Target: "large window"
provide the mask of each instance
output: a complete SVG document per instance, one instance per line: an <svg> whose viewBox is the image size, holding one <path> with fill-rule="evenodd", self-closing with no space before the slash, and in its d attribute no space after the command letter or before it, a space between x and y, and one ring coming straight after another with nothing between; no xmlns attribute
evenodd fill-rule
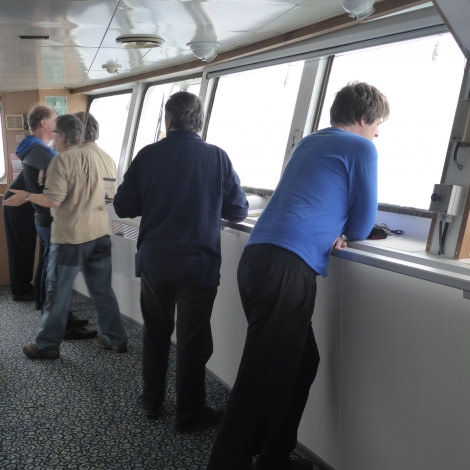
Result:
<svg viewBox="0 0 470 470"><path fill-rule="evenodd" d="M206 140L211 143L219 146L227 152L243 186L274 189L280 177L290 129L304 63L304 61L268 67L219 77L213 106L208 126Z"/></svg>
<svg viewBox="0 0 470 470"><path fill-rule="evenodd" d="M171 95L179 91L187 91L197 95L199 94L201 78L187 80L150 86L146 92L139 121L134 148L133 157L137 154L140 149L147 145L157 141L164 137L166 133L164 118L164 107L166 102Z"/></svg>
<svg viewBox="0 0 470 470"><path fill-rule="evenodd" d="M125 93L100 97L93 99L90 108L90 112L97 120L99 124L99 138L97 142L101 148L107 152L114 160L117 168L119 163L121 152L125 138L129 138L125 134L125 129L127 121L131 96L130 92Z"/></svg>
<svg viewBox="0 0 470 470"><path fill-rule="evenodd" d="M3 134L3 130L1 112L1 106L0 109L0 181L4 179L6 180L5 169L5 158L4 153Z"/></svg>
<svg viewBox="0 0 470 470"><path fill-rule="evenodd" d="M379 155L379 174L378 183L380 203L423 209L428 209L434 184L440 182L465 65L465 58L449 33L339 55L334 58L319 128L329 127L329 110L336 92L348 82L356 80L365 81L375 86L386 95L390 103L391 111L389 119L379 127L379 137L374 139Z"/></svg>

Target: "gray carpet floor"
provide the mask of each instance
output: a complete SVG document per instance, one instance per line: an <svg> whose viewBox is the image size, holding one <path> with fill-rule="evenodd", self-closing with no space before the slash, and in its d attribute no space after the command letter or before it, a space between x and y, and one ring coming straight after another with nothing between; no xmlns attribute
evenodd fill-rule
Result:
<svg viewBox="0 0 470 470"><path fill-rule="evenodd" d="M201 470L205 469L216 434L216 428L190 434L177 433L174 429L175 401L175 350L171 349L166 400L162 417L157 420L149 420L142 414L138 404L138 398L141 392L141 377L142 331L139 325L124 323L129 337L129 349L127 354L118 354L97 348L96 339L62 342L60 360L30 360L21 351L27 341L34 341L40 322L40 313L35 310L34 302L12 302L9 288L0 286L0 470ZM207 402L209 406L224 407L229 393L225 386L209 376L206 379ZM72 298L71 309L77 317L90 319L90 327L97 329L93 306L88 298L75 293ZM327 469L318 461L315 470ZM306 454L300 448L294 459Z"/></svg>
<svg viewBox="0 0 470 470"><path fill-rule="evenodd" d="M171 470L196 470L205 469L216 432L216 428L187 435L176 433L173 428L174 412L174 351L172 350L168 382L168 392L164 415L159 420L148 420L139 410L138 399L141 390L141 358L142 344L140 327L126 323L126 330L129 336L129 350L127 354L119 354L99 349L94 340L64 342L61 348L61 358L56 360L30 360L21 352L24 342L34 341L40 323L40 313L34 309L34 302L12 302L8 287L0 287L0 469L5 470L58 470L65 469L88 470L107 469L127 470L142 469ZM87 298L74 293L71 309L78 318L90 318L90 325L96 327L93 307ZM207 403L212 406L223 406L228 396L227 390L217 381L207 378Z"/></svg>

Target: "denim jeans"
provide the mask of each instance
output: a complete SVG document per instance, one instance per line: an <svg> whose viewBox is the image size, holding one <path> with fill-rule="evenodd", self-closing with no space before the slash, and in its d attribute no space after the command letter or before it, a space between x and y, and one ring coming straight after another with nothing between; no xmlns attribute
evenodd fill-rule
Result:
<svg viewBox="0 0 470 470"><path fill-rule="evenodd" d="M46 294L47 272L48 260L50 249L51 227L44 227L36 224L36 230L41 244L42 262L42 269L40 277L39 290L39 298L37 299L39 304L43 305L45 300Z"/></svg>
<svg viewBox="0 0 470 470"><path fill-rule="evenodd" d="M118 304L111 283L112 272L111 255L111 242L109 236L105 236L92 241L76 245L51 243L47 275L48 279L46 301L43 312L41 324L36 339L37 346L41 349L57 348L63 340L67 322L69 305L74 281L79 271L83 272L85 281L96 310L98 325L101 333L110 345L119 346L128 340L123 326Z"/></svg>

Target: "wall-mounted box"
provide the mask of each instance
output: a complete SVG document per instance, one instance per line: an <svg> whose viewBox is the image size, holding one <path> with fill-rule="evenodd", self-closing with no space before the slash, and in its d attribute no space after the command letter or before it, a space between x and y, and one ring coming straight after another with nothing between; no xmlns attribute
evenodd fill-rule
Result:
<svg viewBox="0 0 470 470"><path fill-rule="evenodd" d="M429 210L433 212L446 215L455 216L459 214L460 204L461 198L463 191L462 187L457 185L443 184L435 184L432 195Z"/></svg>

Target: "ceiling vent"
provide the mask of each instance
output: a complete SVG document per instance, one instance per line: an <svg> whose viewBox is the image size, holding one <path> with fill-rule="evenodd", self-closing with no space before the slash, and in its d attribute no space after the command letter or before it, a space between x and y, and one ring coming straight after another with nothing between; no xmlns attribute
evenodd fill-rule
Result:
<svg viewBox="0 0 470 470"><path fill-rule="evenodd" d="M49 35L20 35L19 38L25 40L49 40Z"/></svg>
<svg viewBox="0 0 470 470"><path fill-rule="evenodd" d="M16 115L10 114L5 116L6 118L6 129L9 130L24 130L24 126L25 124L24 120L24 116L21 114Z"/></svg>
<svg viewBox="0 0 470 470"><path fill-rule="evenodd" d="M116 42L122 45L127 48L150 48L161 47L164 42L164 39L158 36L152 35L143 35L135 34L133 35L123 35L116 38Z"/></svg>

